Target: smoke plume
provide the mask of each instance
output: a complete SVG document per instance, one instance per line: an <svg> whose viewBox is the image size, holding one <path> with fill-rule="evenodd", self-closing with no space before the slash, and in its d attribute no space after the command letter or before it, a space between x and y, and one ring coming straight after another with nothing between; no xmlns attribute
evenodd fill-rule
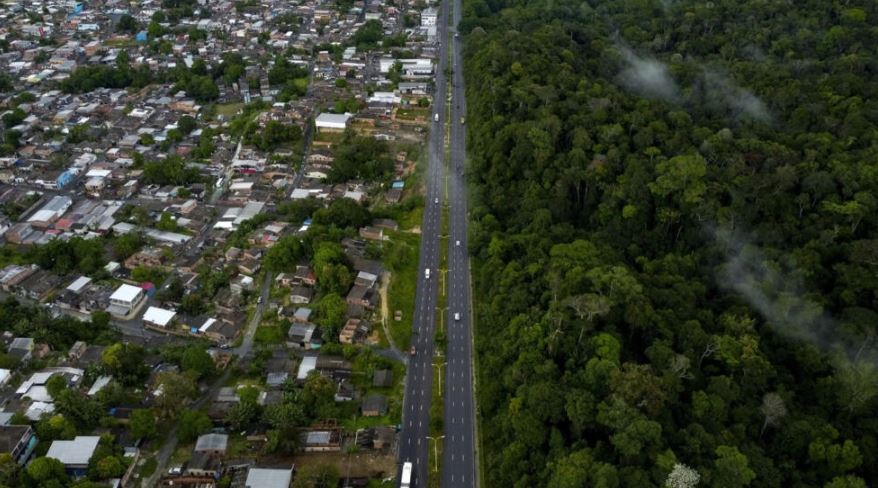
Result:
<svg viewBox="0 0 878 488"><path fill-rule="evenodd" d="M630 49L623 46L618 46L626 66L619 75L621 83L630 90L648 98L658 99L670 102L676 102L680 99L678 87L671 76L666 65L653 58L639 56Z"/></svg>
<svg viewBox="0 0 878 488"><path fill-rule="evenodd" d="M748 90L736 85L730 78L710 69L704 69L704 76L705 86L708 97L721 103L730 109L735 117L745 118L767 123L773 120L770 113L760 98Z"/></svg>

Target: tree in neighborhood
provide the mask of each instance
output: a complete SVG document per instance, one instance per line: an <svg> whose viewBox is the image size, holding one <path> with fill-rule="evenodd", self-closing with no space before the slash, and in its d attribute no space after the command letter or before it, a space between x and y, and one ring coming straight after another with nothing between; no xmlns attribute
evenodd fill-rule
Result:
<svg viewBox="0 0 878 488"><path fill-rule="evenodd" d="M184 410L180 415L176 422L178 439L183 442L191 442L197 439L197 437L209 431L212 426L212 421L204 412L195 410Z"/></svg>
<svg viewBox="0 0 878 488"><path fill-rule="evenodd" d="M191 376L187 374L183 374L172 371L166 371L158 374L156 378L156 391L161 393L156 395L155 404L156 412L158 417L165 420L175 418L188 401L192 399L197 392L197 388L195 382Z"/></svg>
<svg viewBox="0 0 878 488"><path fill-rule="evenodd" d="M129 421L129 428L133 437L137 439L152 439L157 433L155 413L150 409L136 409L131 414Z"/></svg>

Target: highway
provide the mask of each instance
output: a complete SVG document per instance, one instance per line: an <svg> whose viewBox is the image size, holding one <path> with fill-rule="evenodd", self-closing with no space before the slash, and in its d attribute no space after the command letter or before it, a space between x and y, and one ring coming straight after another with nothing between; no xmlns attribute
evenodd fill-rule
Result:
<svg viewBox="0 0 878 488"><path fill-rule="evenodd" d="M447 24L448 4L447 0L441 5L437 21L437 34L441 41L435 73L435 86L433 109L439 116L439 120L431 122L433 126L428 143L428 166L425 172L425 205L421 237L418 279L416 290L412 343L415 349L415 355L409 357L405 386L404 407L398 452L401 472L402 462L412 462L413 468L411 487L426 487L428 472L429 422L434 353L433 338L435 333L438 293L442 277L438 269L440 259L441 210L444 203L444 137L446 86L445 71L447 64ZM430 270L429 278L425 272L426 268Z"/></svg>
<svg viewBox="0 0 878 488"><path fill-rule="evenodd" d="M466 110L460 38L455 35L452 39L452 96L450 138L450 157L448 191L449 204L448 275L448 312L447 349L444 400L444 424L445 434L442 467L442 486L448 488L477 487L474 392L472 326L467 224L468 220L467 195L465 177L466 152L465 139L465 120ZM461 0L454 0L452 30L456 34L461 12Z"/></svg>

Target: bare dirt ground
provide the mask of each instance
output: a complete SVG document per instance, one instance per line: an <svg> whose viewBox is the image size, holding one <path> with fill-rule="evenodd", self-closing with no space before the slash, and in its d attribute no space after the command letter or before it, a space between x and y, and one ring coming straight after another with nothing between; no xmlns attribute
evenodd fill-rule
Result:
<svg viewBox="0 0 878 488"><path fill-rule="evenodd" d="M342 452L310 453L299 453L292 459L297 467L313 464L334 464L338 469L341 476L382 478L393 475L397 470L396 460L391 451L384 452L362 451L348 455Z"/></svg>

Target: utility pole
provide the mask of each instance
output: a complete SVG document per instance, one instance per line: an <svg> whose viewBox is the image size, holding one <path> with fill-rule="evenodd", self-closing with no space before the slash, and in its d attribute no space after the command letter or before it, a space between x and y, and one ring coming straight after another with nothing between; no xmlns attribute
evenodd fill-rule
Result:
<svg viewBox="0 0 878 488"><path fill-rule="evenodd" d="M438 441L444 439L444 435L436 437L427 436L427 439L435 441L434 444L434 460L435 458L434 467L434 472L438 472Z"/></svg>
<svg viewBox="0 0 878 488"><path fill-rule="evenodd" d="M438 367L438 388L441 396L442 389L441 380L441 372L443 367L448 363L444 362L441 362L443 363L433 363L433 367Z"/></svg>

